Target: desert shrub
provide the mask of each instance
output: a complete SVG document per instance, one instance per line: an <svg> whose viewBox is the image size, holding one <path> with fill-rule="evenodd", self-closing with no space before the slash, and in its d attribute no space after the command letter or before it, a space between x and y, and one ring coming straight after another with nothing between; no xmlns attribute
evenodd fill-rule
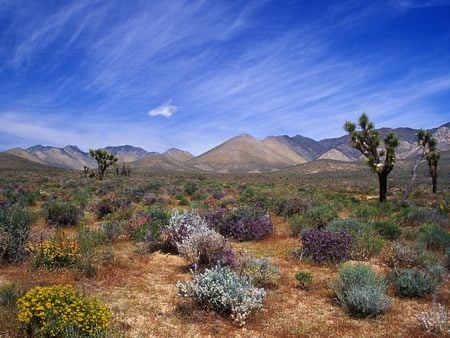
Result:
<svg viewBox="0 0 450 338"><path fill-rule="evenodd" d="M144 194L142 201L144 205L151 205L157 202L158 200L158 195L155 193L151 192Z"/></svg>
<svg viewBox="0 0 450 338"><path fill-rule="evenodd" d="M389 249L386 254L385 259L388 265L393 268L409 268L415 266L421 251L416 247L404 244L399 242L395 242Z"/></svg>
<svg viewBox="0 0 450 338"><path fill-rule="evenodd" d="M11 308L15 306L20 293L15 284L3 284L5 285L0 285L0 306Z"/></svg>
<svg viewBox="0 0 450 338"><path fill-rule="evenodd" d="M238 269L242 275L248 276L251 280L254 286L268 288L277 286L280 276L280 272L278 268L272 264L268 258L263 258L247 257L243 256L240 261Z"/></svg>
<svg viewBox="0 0 450 338"><path fill-rule="evenodd" d="M70 267L75 265L80 253L77 241L68 237L61 232L46 240L42 240L36 244L29 244L28 249L31 255L31 263L33 267L38 268L43 267L49 269L63 267Z"/></svg>
<svg viewBox="0 0 450 338"><path fill-rule="evenodd" d="M298 271L295 275L295 277L297 281L300 288L305 290L309 290L312 284L313 279L313 275L311 272L307 271Z"/></svg>
<svg viewBox="0 0 450 338"><path fill-rule="evenodd" d="M235 239L239 241L247 241L263 239L273 232L273 227L269 215L258 209L246 207L242 207L226 213L225 218L220 222L218 228L213 222L212 224L218 232L222 234L223 236Z"/></svg>
<svg viewBox="0 0 450 338"><path fill-rule="evenodd" d="M98 267L98 263L96 260L96 255L95 255L97 246L105 241L104 235L102 231L94 230L90 229L86 227L82 227L79 231L77 235L77 242L79 246L80 250L79 258L77 261L77 267L82 274L87 277L94 277L97 273Z"/></svg>
<svg viewBox="0 0 450 338"><path fill-rule="evenodd" d="M446 308L440 304L434 305L431 310L427 312L422 312L415 316L418 322L420 327L428 333L434 335L438 335L445 336L448 334L449 330L448 312Z"/></svg>
<svg viewBox="0 0 450 338"><path fill-rule="evenodd" d="M151 219L150 215L146 214L139 214L141 215L137 215L130 219L126 222L125 227L127 235L131 237L131 238L135 238L139 237L139 234L145 233L145 230L142 230L143 227L147 228L147 224L150 220Z"/></svg>
<svg viewBox="0 0 450 338"><path fill-rule="evenodd" d="M295 214L293 215L288 217L288 222L291 229L293 235L297 235L304 231L312 228L309 223L308 223L304 221L304 216L301 214Z"/></svg>
<svg viewBox="0 0 450 338"><path fill-rule="evenodd" d="M241 276L227 267L216 267L212 269L206 269L202 274L193 274L193 281L184 283L180 282L177 283L178 293L180 296L192 298L196 304L202 307L211 309L223 314L230 315L233 321L239 325L244 325L251 313L262 307L266 292L261 288L255 288L248 277Z"/></svg>
<svg viewBox="0 0 450 338"><path fill-rule="evenodd" d="M89 203L91 196L92 190L89 188L79 188L77 189L76 189L72 196L73 202L77 205L81 207L86 207Z"/></svg>
<svg viewBox="0 0 450 338"><path fill-rule="evenodd" d="M437 223L446 222L447 216L435 209L421 208L411 208L407 214L401 220L404 225L411 226L417 226L429 222L433 223Z"/></svg>
<svg viewBox="0 0 450 338"><path fill-rule="evenodd" d="M295 198L281 198L283 199L278 199L274 201L274 211L277 215L284 216L291 216L297 214L304 213L313 206L313 202L310 200Z"/></svg>
<svg viewBox="0 0 450 338"><path fill-rule="evenodd" d="M45 211L45 215L47 223L51 226L57 227L66 226L74 226L78 224L82 215L82 210L74 203L61 200L53 200L44 204L43 208Z"/></svg>
<svg viewBox="0 0 450 338"><path fill-rule="evenodd" d="M379 234L380 235L384 238L388 240L396 240L402 233L402 232L399 226L392 222L377 222L373 223L373 226Z"/></svg>
<svg viewBox="0 0 450 338"><path fill-rule="evenodd" d="M344 264L339 270L339 274L335 286L336 294L341 305L352 315L358 317L369 317L378 315L385 312L391 306L391 300L385 293L386 284L382 279L377 276L375 272L370 266L363 264Z"/></svg>
<svg viewBox="0 0 450 338"><path fill-rule="evenodd" d="M5 257L8 252L9 246L10 248L11 240L12 240L10 235L6 230L1 227L0 228L0 264L2 263L3 257Z"/></svg>
<svg viewBox="0 0 450 338"><path fill-rule="evenodd" d="M432 291L432 279L423 272L416 269L402 269L394 273L393 282L397 295L401 297L421 297L428 294Z"/></svg>
<svg viewBox="0 0 450 338"><path fill-rule="evenodd" d="M183 189L186 194L192 196L197 190L198 189L197 184L191 181L189 181L184 185L184 189Z"/></svg>
<svg viewBox="0 0 450 338"><path fill-rule="evenodd" d="M29 236L33 217L31 213L25 209L17 207L11 207L4 209L0 209L0 228L2 232L2 256L0 257L0 261L11 261L16 262L22 260L26 255L26 246Z"/></svg>
<svg viewBox="0 0 450 338"><path fill-rule="evenodd" d="M370 204L363 203L365 204L361 204L356 208L355 208L351 214L351 217L356 219L362 222L372 222L378 219L380 214L380 210L377 206Z"/></svg>
<svg viewBox="0 0 450 338"><path fill-rule="evenodd" d="M301 214L304 223L304 227L309 228L314 228L312 227L320 228L324 228L330 222L338 217L336 210L329 206L324 204L319 204L307 210L305 213ZM296 233L295 229L292 229L295 235Z"/></svg>
<svg viewBox="0 0 450 338"><path fill-rule="evenodd" d="M342 262L349 259L352 247L352 238L346 231L336 232L326 230L312 229L304 232L300 236L303 246L302 251L302 255L319 263L332 262Z"/></svg>
<svg viewBox="0 0 450 338"><path fill-rule="evenodd" d="M134 239L138 241L144 241L146 245L148 250L152 252L163 248L163 243L161 229L168 223L170 218L166 211L158 204L154 204L147 212L148 217L149 215L149 221L134 234Z"/></svg>
<svg viewBox="0 0 450 338"><path fill-rule="evenodd" d="M108 241L114 241L118 239L124 232L124 230L125 226L123 221L117 220L105 220L101 225L101 230Z"/></svg>
<svg viewBox="0 0 450 338"><path fill-rule="evenodd" d="M196 228L180 242L177 242L177 247L178 253L182 256L191 264L197 268L212 267L216 265L221 265L223 266L232 265L234 261L234 254L229 244L224 237L212 229Z"/></svg>
<svg viewBox="0 0 450 338"><path fill-rule="evenodd" d="M104 217L106 215L122 209L126 208L130 206L130 202L126 198L117 196L113 194L109 194L104 196L93 205L93 209L97 217L100 218Z"/></svg>
<svg viewBox="0 0 450 338"><path fill-rule="evenodd" d="M345 231L351 235L353 243L352 247L351 256L354 259L361 260L365 260L375 255L380 253L384 246L384 241L371 224L364 223L351 219L338 219L340 220L335 220L328 225L327 229L334 231Z"/></svg>
<svg viewBox="0 0 450 338"><path fill-rule="evenodd" d="M177 252L177 243L180 243L192 233L197 229L201 232L202 231L206 232L209 228L209 226L205 220L200 216L196 210L190 211L186 211L182 212L175 210L171 216L168 224L163 226L161 230L161 235L163 243L165 249L170 251Z"/></svg>
<svg viewBox="0 0 450 338"><path fill-rule="evenodd" d="M179 205L182 206L189 206L190 204L189 200L184 197L182 197L179 201Z"/></svg>
<svg viewBox="0 0 450 338"><path fill-rule="evenodd" d="M424 224L421 228L417 237L417 243L422 247L431 250L438 250L444 252L450 245L450 234L443 229L443 228L436 224Z"/></svg>
<svg viewBox="0 0 450 338"><path fill-rule="evenodd" d="M101 333L106 331L108 326L111 315L110 310L94 298L86 297L79 294L70 286L64 285L57 285L48 287L36 287L30 290L16 302L19 310L18 315L18 320L28 332L34 336L57 337L63 336L64 331L70 329L78 335L86 336L90 336Z"/></svg>

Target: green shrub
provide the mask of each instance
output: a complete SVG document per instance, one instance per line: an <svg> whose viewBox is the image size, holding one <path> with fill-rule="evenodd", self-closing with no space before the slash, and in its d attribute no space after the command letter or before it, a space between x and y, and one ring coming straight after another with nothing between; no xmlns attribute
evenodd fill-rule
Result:
<svg viewBox="0 0 450 338"><path fill-rule="evenodd" d="M427 249L432 250L438 250L444 252L450 245L450 234L443 229L443 228L436 224L424 224L421 228L417 238L417 243L421 246Z"/></svg>
<svg viewBox="0 0 450 338"><path fill-rule="evenodd" d="M375 272L370 266L362 264L345 264L340 268L338 277L335 286L336 290L336 294L341 304L351 315L359 317L370 317L378 315L387 311L391 304L391 300L385 293L386 284L382 279L377 276Z"/></svg>
<svg viewBox="0 0 450 338"><path fill-rule="evenodd" d="M241 276L235 272L226 267L216 267L212 269L206 269L202 274L194 274L192 282L177 282L178 293L180 296L192 298L196 304L202 307L211 309L219 313L230 315L233 321L240 326L244 325L251 313L258 309L262 308L262 303L266 294L264 289L255 288L252 284L250 278Z"/></svg>
<svg viewBox="0 0 450 338"><path fill-rule="evenodd" d="M184 192L189 195L192 196L196 192L198 188L196 184L195 183L190 181L191 182L187 182L184 186Z"/></svg>
<svg viewBox="0 0 450 338"><path fill-rule="evenodd" d="M322 228L328 225L330 222L338 217L336 210L324 204L320 204L309 209L303 214L302 213L304 221L308 227L313 227Z"/></svg>
<svg viewBox="0 0 450 338"><path fill-rule="evenodd" d="M351 213L351 217L356 219L362 222L372 222L376 220L379 218L380 212L380 208L374 205L370 204L363 203L365 204L361 204Z"/></svg>
<svg viewBox="0 0 450 338"><path fill-rule="evenodd" d="M100 231L94 230L84 227L79 230L77 237L77 242L79 246L80 254L79 258L77 261L77 267L84 276L89 277L93 277L97 274L98 266L95 255L97 246L104 242L105 240L104 234Z"/></svg>
<svg viewBox="0 0 450 338"><path fill-rule="evenodd" d="M428 294L432 291L432 279L423 272L415 269L402 269L395 273L394 280L394 284L397 295L401 297L421 297Z"/></svg>
<svg viewBox="0 0 450 338"><path fill-rule="evenodd" d="M6 209L0 208L0 225L2 240L2 249L0 252L3 256L0 256L0 262L7 261L17 262L25 258L26 254L26 244L29 237L33 215L28 211L19 207L12 207Z"/></svg>
<svg viewBox="0 0 450 338"><path fill-rule="evenodd" d="M68 226L74 226L78 224L82 215L82 210L74 203L61 200L54 200L46 203L43 207L45 211L47 224L55 227Z"/></svg>
<svg viewBox="0 0 450 338"><path fill-rule="evenodd" d="M338 219L340 220L335 220L329 224L327 228L333 231L345 231L349 233L353 239L353 243L351 255L352 258L358 260L366 260L380 253L383 248L385 243L383 239L376 231L373 225L350 219Z"/></svg>
<svg viewBox="0 0 450 338"><path fill-rule="evenodd" d="M312 284L313 279L313 275L311 272L305 271L300 271L295 274L296 281L297 279L300 288L305 290L309 290Z"/></svg>
<svg viewBox="0 0 450 338"><path fill-rule="evenodd" d="M73 332L78 336L92 336L106 331L110 320L111 315L110 310L95 299L82 296L73 290L71 286L56 285L49 287L35 287L29 291L16 302L19 310L18 319L25 329L31 333L34 337L61 337L68 330Z"/></svg>
<svg viewBox="0 0 450 338"><path fill-rule="evenodd" d="M190 205L189 199L188 201L187 199L183 197L183 198L180 199L179 204L181 206L186 206Z"/></svg>
<svg viewBox="0 0 450 338"><path fill-rule="evenodd" d="M277 286L280 275L279 269L272 264L268 258L262 258L246 257L241 262L242 266L241 270L243 275L248 276L251 280L254 286L268 288Z"/></svg>
<svg viewBox="0 0 450 338"><path fill-rule="evenodd" d="M394 223L390 222L376 222L372 224L374 227L380 235L384 238L388 240L395 240L400 236L402 232L399 226Z"/></svg>

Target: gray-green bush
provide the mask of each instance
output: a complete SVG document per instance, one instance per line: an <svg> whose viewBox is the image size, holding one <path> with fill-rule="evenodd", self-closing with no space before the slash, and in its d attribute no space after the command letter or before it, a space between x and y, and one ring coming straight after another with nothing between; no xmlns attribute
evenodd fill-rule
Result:
<svg viewBox="0 0 450 338"><path fill-rule="evenodd" d="M386 284L383 279L377 276L375 272L370 266L363 264L345 264L340 268L338 277L335 286L336 294L341 305L352 315L358 317L372 317L384 313L391 306L391 300L385 293Z"/></svg>

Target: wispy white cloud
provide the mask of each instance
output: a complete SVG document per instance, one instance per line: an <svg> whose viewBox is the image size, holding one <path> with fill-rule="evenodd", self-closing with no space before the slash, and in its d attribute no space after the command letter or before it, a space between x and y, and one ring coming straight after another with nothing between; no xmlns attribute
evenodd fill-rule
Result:
<svg viewBox="0 0 450 338"><path fill-rule="evenodd" d="M168 102L149 111L148 115L153 117L158 116L162 116L168 118L178 111L179 107L176 106L171 104L171 102Z"/></svg>

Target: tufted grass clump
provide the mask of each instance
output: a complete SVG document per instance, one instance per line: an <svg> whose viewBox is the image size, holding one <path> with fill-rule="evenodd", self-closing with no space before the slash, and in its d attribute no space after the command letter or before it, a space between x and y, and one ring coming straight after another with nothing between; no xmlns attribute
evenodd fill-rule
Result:
<svg viewBox="0 0 450 338"><path fill-rule="evenodd" d="M192 298L195 303L201 307L211 309L222 314L229 315L235 324L241 326L245 324L249 316L256 310L262 308L266 293L264 289L254 287L249 277L241 276L227 267L215 267L211 269L206 269L202 274L193 274L193 281L189 282L177 282L178 293L180 296Z"/></svg>
<svg viewBox="0 0 450 338"><path fill-rule="evenodd" d="M26 209L18 207L10 207L8 208L0 208L0 264L3 262L17 262L23 260L26 256L26 244L27 244L31 228L31 223L33 219L33 214Z"/></svg>
<svg viewBox="0 0 450 338"><path fill-rule="evenodd" d="M368 317L373 317L383 313L391 306L391 300L385 293L386 284L384 280L378 277L375 272L370 266L363 264L345 264L340 268L338 277L335 284L336 295L340 303L352 316L365 318Z"/></svg>
<svg viewBox="0 0 450 338"><path fill-rule="evenodd" d="M19 298L20 293L15 284L6 284L4 285L0 285L0 306L3 306L8 308L12 308L15 306L18 296Z"/></svg>
<svg viewBox="0 0 450 338"><path fill-rule="evenodd" d="M110 320L111 315L110 310L94 298L82 296L69 285L57 285L48 287L36 287L30 290L17 301L18 311L18 319L22 326L33 336L58 337L63 335L68 330L72 331L74 334L84 336L92 336L106 331Z"/></svg>
<svg viewBox="0 0 450 338"><path fill-rule="evenodd" d="M47 224L53 227L74 226L78 225L83 213L80 207L74 203L62 200L53 200L44 204L43 207L45 214Z"/></svg>
<svg viewBox="0 0 450 338"><path fill-rule="evenodd" d="M64 267L71 267L75 265L80 256L80 249L76 240L68 237L63 233L58 232L51 238L43 240L36 244L28 243L28 249L31 256L31 265L36 268L43 267L49 269Z"/></svg>

